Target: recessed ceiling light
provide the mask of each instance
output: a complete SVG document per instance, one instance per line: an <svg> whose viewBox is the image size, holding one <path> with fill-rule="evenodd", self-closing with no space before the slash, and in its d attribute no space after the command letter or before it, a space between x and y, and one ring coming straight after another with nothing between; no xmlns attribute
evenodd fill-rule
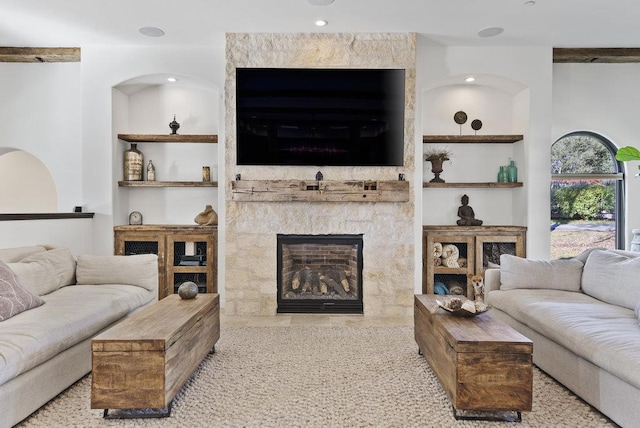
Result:
<svg viewBox="0 0 640 428"><path fill-rule="evenodd" d="M333 3L335 1L333 0L307 0L311 5L322 6L328 5Z"/></svg>
<svg viewBox="0 0 640 428"><path fill-rule="evenodd" d="M315 25L319 27L322 27L328 25L328 21L324 20L317 20L316 22L315 20Z"/></svg>
<svg viewBox="0 0 640 428"><path fill-rule="evenodd" d="M526 6L532 6L536 4L536 1L532 0L527 0L529 1L525 1L524 4Z"/></svg>
<svg viewBox="0 0 640 428"><path fill-rule="evenodd" d="M163 30L159 28L155 27L140 27L138 31L143 35L150 37L160 37L164 35L165 34Z"/></svg>
<svg viewBox="0 0 640 428"><path fill-rule="evenodd" d="M465 82L470 83L475 81L475 77L471 76L470 76L466 78L465 77Z"/></svg>
<svg viewBox="0 0 640 428"><path fill-rule="evenodd" d="M169 77L168 76L167 81L174 83L172 82L177 82L178 80L177 78L173 77Z"/></svg>
<svg viewBox="0 0 640 428"><path fill-rule="evenodd" d="M496 36L500 34L504 31L504 29L500 27L490 27L482 29L478 32L478 36L481 37L492 37Z"/></svg>

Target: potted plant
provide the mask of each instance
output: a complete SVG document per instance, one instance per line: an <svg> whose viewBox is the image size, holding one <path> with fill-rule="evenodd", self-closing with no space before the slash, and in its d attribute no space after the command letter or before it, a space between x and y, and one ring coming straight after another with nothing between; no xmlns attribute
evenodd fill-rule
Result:
<svg viewBox="0 0 640 428"><path fill-rule="evenodd" d="M625 147L621 148L617 151L616 155L616 159L620 161L627 161L640 160L640 150L630 146ZM636 176L640 176L639 172ZM639 170L640 169L640 165L638 165Z"/></svg>
<svg viewBox="0 0 640 428"><path fill-rule="evenodd" d="M425 160L431 162L432 166L431 171L436 175L430 182L444 183L445 181L438 176L443 172L443 162L449 160L452 154L449 150L445 149L440 149L430 148L425 153Z"/></svg>

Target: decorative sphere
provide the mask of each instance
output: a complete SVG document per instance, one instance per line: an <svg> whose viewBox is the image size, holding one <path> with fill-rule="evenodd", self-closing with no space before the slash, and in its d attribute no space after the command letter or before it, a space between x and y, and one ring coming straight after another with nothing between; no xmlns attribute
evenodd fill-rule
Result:
<svg viewBox="0 0 640 428"><path fill-rule="evenodd" d="M179 286L178 291L179 296L183 299L192 299L196 297L198 293L198 286L194 282L188 281L183 283Z"/></svg>

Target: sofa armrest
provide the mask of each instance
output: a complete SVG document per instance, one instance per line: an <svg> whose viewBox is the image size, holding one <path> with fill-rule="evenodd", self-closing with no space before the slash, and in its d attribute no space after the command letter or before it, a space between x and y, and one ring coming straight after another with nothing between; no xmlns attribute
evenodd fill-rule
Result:
<svg viewBox="0 0 640 428"><path fill-rule="evenodd" d="M485 296L491 291L500 289L500 268L491 268L485 270L484 287L485 285Z"/></svg>
<svg viewBox="0 0 640 428"><path fill-rule="evenodd" d="M123 284L138 286L146 289L150 291L157 291L158 287L158 259L156 254L142 254L141 255L121 256L104 256L82 255L77 257L76 273L77 285Z"/></svg>

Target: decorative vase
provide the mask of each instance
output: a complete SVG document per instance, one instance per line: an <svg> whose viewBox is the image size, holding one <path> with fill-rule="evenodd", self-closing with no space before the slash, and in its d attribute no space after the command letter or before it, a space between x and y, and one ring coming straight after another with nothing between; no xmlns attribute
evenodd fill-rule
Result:
<svg viewBox="0 0 640 428"><path fill-rule="evenodd" d="M153 164L151 160L150 159L147 168L147 181L155 181L156 179L155 171L155 167Z"/></svg>
<svg viewBox="0 0 640 428"><path fill-rule="evenodd" d="M507 173L504 166L500 166L499 169L499 171L497 177L497 182L502 183L507 182Z"/></svg>
<svg viewBox="0 0 640 428"><path fill-rule="evenodd" d="M172 122L170 122L169 126L172 131L171 134L175 135L176 133L177 135L177 131L180 127L180 125L176 120L176 116L174 113L174 117Z"/></svg>
<svg viewBox="0 0 640 428"><path fill-rule="evenodd" d="M132 143L130 148L124 152L124 181L143 181L143 163L144 157L142 153L137 148L137 144Z"/></svg>
<svg viewBox="0 0 640 428"><path fill-rule="evenodd" d="M510 160L509 165L507 169L507 181L511 183L513 183L517 182L517 167L515 166L515 162L512 160Z"/></svg>
<svg viewBox="0 0 640 428"><path fill-rule="evenodd" d="M188 281L183 283L179 286L178 291L179 296L183 299L192 299L196 297L198 293L198 286L194 282Z"/></svg>
<svg viewBox="0 0 640 428"><path fill-rule="evenodd" d="M436 176L429 182L436 183L443 183L446 181L439 177L440 175L443 171L443 162L449 159L445 158L428 158L427 160L431 162L432 166L431 171Z"/></svg>

